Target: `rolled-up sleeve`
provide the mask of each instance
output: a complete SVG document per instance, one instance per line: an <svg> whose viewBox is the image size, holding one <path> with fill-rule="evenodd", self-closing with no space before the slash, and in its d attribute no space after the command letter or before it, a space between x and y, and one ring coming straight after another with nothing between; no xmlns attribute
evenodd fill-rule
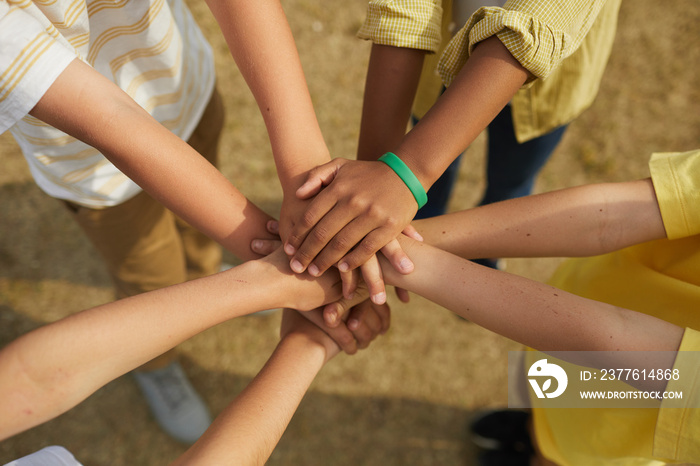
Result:
<svg viewBox="0 0 700 466"><path fill-rule="evenodd" d="M368 4L366 19L358 33L358 37L378 44L399 47L418 49L434 53L440 48L441 36L442 9L441 0L370 0Z"/></svg>
<svg viewBox="0 0 700 466"><path fill-rule="evenodd" d="M518 62L537 78L546 78L561 62L578 48L604 4L605 0L572 1L554 0L538 1L514 0L506 3L503 8L493 7L482 7L473 14L465 25L455 36L448 45L440 61L438 68L444 83L449 86L466 62L478 43L492 36L497 36Z"/></svg>
<svg viewBox="0 0 700 466"><path fill-rule="evenodd" d="M649 164L652 179L667 236L671 240L700 234L700 150L680 153L657 153L653 154Z"/></svg>
<svg viewBox="0 0 700 466"><path fill-rule="evenodd" d="M0 1L0 133L4 132L25 116L33 108L55 80L64 70L76 55L53 38L44 25L20 7L10 6L6 1Z"/></svg>

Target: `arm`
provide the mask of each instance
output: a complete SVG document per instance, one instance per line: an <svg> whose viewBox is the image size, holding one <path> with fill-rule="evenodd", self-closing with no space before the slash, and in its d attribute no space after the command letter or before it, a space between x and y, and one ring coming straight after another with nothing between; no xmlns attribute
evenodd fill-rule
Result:
<svg viewBox="0 0 700 466"><path fill-rule="evenodd" d="M285 310L281 330L282 338L274 352L263 368L253 380L221 413L201 438L176 461L174 465L195 463L204 464L221 464L260 465L264 464L282 435L307 390L318 372L328 360L338 353L339 348L319 329L294 311Z"/></svg>
<svg viewBox="0 0 700 466"><path fill-rule="evenodd" d="M258 258L248 247L252 239L262 237L273 238L266 232L265 224L270 217L245 198L225 177L187 144L161 125L119 88L92 68L76 59L72 61L54 82L30 113L38 118L100 150L114 165L167 207L242 259Z"/></svg>
<svg viewBox="0 0 700 466"><path fill-rule="evenodd" d="M395 238L412 219L417 210L416 202L403 182L382 162L348 162L337 159L312 171L306 183L296 193L303 198L316 194L301 222L296 225L289 236L285 248L292 252L304 271L310 263L322 271L342 260L351 270L365 262L369 256ZM394 151L415 174L426 192L453 160L487 125L525 82L529 74L495 36L480 43L451 86L422 120L394 147Z"/></svg>
<svg viewBox="0 0 700 466"><path fill-rule="evenodd" d="M261 260L251 261L222 273L103 305L68 317L55 323L37 329L19 338L0 351L0 426L0 438L5 438L46 421L68 410L108 382L208 328L229 319L264 309L279 307L311 309L340 296L341 285L337 274L329 274L318 280L298 276L287 269L285 253L279 252Z"/></svg>
<svg viewBox="0 0 700 466"><path fill-rule="evenodd" d="M650 179L638 181L581 186L510 200L429 219L415 221L414 225L427 243L465 258L498 257L565 257L598 255L643 242L666 237L665 231L654 188Z"/></svg>
<svg viewBox="0 0 700 466"><path fill-rule="evenodd" d="M409 275L398 274L391 267L385 266L387 283L412 291L448 309L485 328L518 342L541 351L597 352L583 354L583 361L580 353L571 353L570 362L592 367L625 367L643 369L651 364L655 367L672 368L684 332L683 328L652 316L574 295L545 284L478 265L431 246L405 238L401 242L405 250L416 264L416 271ZM666 381L640 381L636 388L664 390ZM637 356L639 351L647 352L641 358Z"/></svg>
<svg viewBox="0 0 700 466"><path fill-rule="evenodd" d="M357 160L375 160L398 145L405 135L415 94L421 74L423 61L426 51L422 50L384 45L373 43L371 50L365 86L360 132L357 155Z"/></svg>
<svg viewBox="0 0 700 466"><path fill-rule="evenodd" d="M284 239L289 232L292 219L302 213L306 203L295 197L295 192L305 178L307 171L330 160L330 156L318 124L292 33L281 5L277 0L252 2L237 0L206 0L221 28L232 55L254 96L264 119L284 194L280 231Z"/></svg>

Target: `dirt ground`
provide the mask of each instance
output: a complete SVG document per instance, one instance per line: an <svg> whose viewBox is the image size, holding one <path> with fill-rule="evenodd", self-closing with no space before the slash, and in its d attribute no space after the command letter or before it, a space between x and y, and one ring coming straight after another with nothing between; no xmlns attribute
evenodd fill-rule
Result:
<svg viewBox="0 0 700 466"><path fill-rule="evenodd" d="M274 465L472 465L475 451L467 439L467 423L477 412L506 404L506 354L520 345L464 321L416 296L408 306L392 300L393 326L389 334L355 357L339 356L320 373L268 463ZM592 108L572 124L536 186L539 192L582 183L633 179L648 176L647 161L652 152L690 150L700 147L700 34L700 3L694 0L667 2L639 0L623 3L616 42L600 93ZM26 164L8 133L0 138L0 346L37 326L112 299L109 280L98 257L58 202L44 195L31 180ZM318 116L332 154L351 158L355 153L369 44L354 37L363 18L366 1L350 0L335 4L316 0L284 0L297 42ZM123 377L109 384L75 409L51 422L0 443L0 464L54 443L68 447L84 465L164 465L185 449L159 431L130 377ZM229 113L222 148L222 171L242 191L270 214L278 214L281 197L262 119L204 2L189 2L217 52L218 81ZM185 367L215 414L252 379L276 344L279 316L240 318L203 333L179 347ZM481 195L483 167L483 135L468 149L451 209L470 208ZM508 260L508 271L545 281L560 259Z"/></svg>

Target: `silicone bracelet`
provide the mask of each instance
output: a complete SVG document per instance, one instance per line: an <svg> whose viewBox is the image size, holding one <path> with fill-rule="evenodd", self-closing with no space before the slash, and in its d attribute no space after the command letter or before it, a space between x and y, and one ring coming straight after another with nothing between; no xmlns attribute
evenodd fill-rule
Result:
<svg viewBox="0 0 700 466"><path fill-rule="evenodd" d="M397 156L393 153L389 152L380 157L378 160L386 164L394 171L410 190L416 201L419 209L427 203L428 197L423 187L420 182L407 165Z"/></svg>

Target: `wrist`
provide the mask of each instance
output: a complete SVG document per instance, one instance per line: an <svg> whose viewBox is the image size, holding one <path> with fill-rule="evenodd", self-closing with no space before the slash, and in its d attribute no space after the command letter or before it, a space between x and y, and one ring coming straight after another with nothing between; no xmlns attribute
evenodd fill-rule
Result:
<svg viewBox="0 0 700 466"><path fill-rule="evenodd" d="M389 166L396 175L402 180L413 196L417 204L419 209L425 205L428 201L426 190L420 181L412 171L398 156L390 152L388 152L379 158L379 160Z"/></svg>

